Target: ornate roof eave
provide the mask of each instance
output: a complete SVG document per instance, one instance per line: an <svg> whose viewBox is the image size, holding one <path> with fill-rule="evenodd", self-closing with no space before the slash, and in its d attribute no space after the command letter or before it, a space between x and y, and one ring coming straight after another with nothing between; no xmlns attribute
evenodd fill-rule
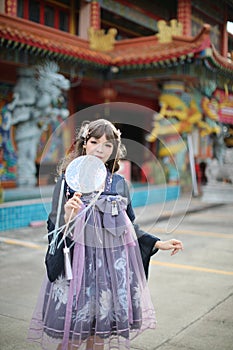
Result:
<svg viewBox="0 0 233 350"><path fill-rule="evenodd" d="M204 25L200 33L196 37L178 36L173 36L171 42L165 43L159 43L158 38L154 35L141 38L124 40L116 43L114 51L110 52L112 59L112 64L122 69L133 69L139 65L143 69L168 65L181 62L191 57L198 56L200 52L212 46L209 35L210 31L210 25Z"/></svg>
<svg viewBox="0 0 233 350"><path fill-rule="evenodd" d="M94 50L89 48L89 41L82 39L77 36L48 27L44 31L44 27L39 24L16 17L11 17L4 14L0 14L0 47L4 47L11 48L15 50L26 50L33 55L37 55L42 58L57 59L71 64L78 63L92 67L98 70L107 69L112 66L116 66L121 70L149 69L159 67L164 67L181 63L193 57L203 58L207 64L216 67L220 70L233 72L233 64L219 54L211 44L210 35L210 26L206 24L201 31L196 37L178 36L172 36L171 42L165 43L160 43L156 35L127 40L117 41L112 51L104 52Z"/></svg>
<svg viewBox="0 0 233 350"><path fill-rule="evenodd" d="M78 62L101 68L105 68L109 66L111 62L111 57L107 54L89 49L89 45L88 41L82 39L77 36L64 32L59 31L49 27L47 27L45 32L44 27L39 24L16 17L11 17L0 13L0 46L14 49L15 50L27 50L28 52L41 57L47 57L51 59L61 59L68 62Z"/></svg>
<svg viewBox="0 0 233 350"><path fill-rule="evenodd" d="M226 74L230 74L233 75L233 61L225 58L219 54L213 45L211 45L211 48L203 52L203 56L205 61L206 67L211 70L214 70L221 71Z"/></svg>

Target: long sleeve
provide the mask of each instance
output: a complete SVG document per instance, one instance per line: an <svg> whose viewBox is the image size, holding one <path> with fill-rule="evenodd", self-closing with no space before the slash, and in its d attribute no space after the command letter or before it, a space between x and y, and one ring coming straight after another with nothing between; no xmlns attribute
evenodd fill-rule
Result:
<svg viewBox="0 0 233 350"><path fill-rule="evenodd" d="M159 250L155 248L156 242L161 239L140 229L139 225L135 223L135 214L132 206L130 194L128 184L122 176L115 174L113 178L113 190L119 194L128 198L127 214L133 224L138 240L145 272L147 278L148 278L149 266L151 256L153 255Z"/></svg>
<svg viewBox="0 0 233 350"><path fill-rule="evenodd" d="M54 189L52 199L52 204L51 211L48 217L47 224L48 233L54 230L56 221L57 215L58 204L61 187L62 181L62 177L60 177L57 182ZM64 212L65 196L65 192L63 195L61 207L61 214L59 220L59 226L62 226L64 223Z"/></svg>
<svg viewBox="0 0 233 350"><path fill-rule="evenodd" d="M64 242L62 242L59 246L55 245L55 250L53 254L50 253L50 244L53 236L52 234L48 236L48 243L49 243L45 258L45 262L47 271L48 279L52 282L56 280L58 276L62 274L64 270L64 258L63 254ZM55 229L58 209L60 193L62 188L62 177L60 177L57 182L54 189L52 201L52 206L51 211L48 217L47 224L48 233L52 232ZM65 224L64 217L65 191L65 189L62 194L62 199L61 203L60 214L58 224L59 227ZM57 238L58 243L62 238L62 231ZM70 244L70 240L67 236L66 240L68 247ZM71 249L71 256L72 258L73 249Z"/></svg>

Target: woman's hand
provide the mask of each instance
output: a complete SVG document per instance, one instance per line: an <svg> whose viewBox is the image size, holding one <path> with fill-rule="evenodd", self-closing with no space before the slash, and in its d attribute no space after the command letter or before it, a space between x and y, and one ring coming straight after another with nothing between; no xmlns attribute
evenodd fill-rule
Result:
<svg viewBox="0 0 233 350"><path fill-rule="evenodd" d="M81 193L75 192L72 198L69 199L64 206L65 214L64 213L64 218L66 223L71 220L77 215L81 208L83 203L82 202L80 198L81 197Z"/></svg>
<svg viewBox="0 0 233 350"><path fill-rule="evenodd" d="M177 253L181 250L183 250L183 243L180 241L175 239L171 239L167 241L157 241L155 245L155 249L156 248L163 250L172 250L171 255L175 255Z"/></svg>

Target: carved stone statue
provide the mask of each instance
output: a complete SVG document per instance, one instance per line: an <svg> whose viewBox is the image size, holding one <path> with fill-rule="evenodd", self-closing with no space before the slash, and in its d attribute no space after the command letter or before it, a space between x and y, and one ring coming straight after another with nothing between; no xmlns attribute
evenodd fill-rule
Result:
<svg viewBox="0 0 233 350"><path fill-rule="evenodd" d="M14 89L13 101L6 106L7 112L11 114L11 123L15 128L15 139L17 147L17 170L18 186L36 186L36 169L35 162L38 146L42 132L47 129L48 125L59 117L68 118L69 110L60 106L60 101L63 97L61 92L70 89L70 82L63 75L58 73L59 69L57 64L50 62L42 66L38 66L33 68L20 68L18 72L19 77Z"/></svg>
<svg viewBox="0 0 233 350"><path fill-rule="evenodd" d="M223 163L219 163L219 160L215 158L209 162L206 169L206 173L207 179L209 184L213 184L219 182L227 182L233 184L233 149L231 148L225 150L224 156Z"/></svg>

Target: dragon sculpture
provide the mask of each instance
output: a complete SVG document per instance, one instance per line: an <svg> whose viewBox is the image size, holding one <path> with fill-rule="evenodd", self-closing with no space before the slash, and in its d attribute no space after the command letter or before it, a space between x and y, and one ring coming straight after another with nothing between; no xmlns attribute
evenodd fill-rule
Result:
<svg viewBox="0 0 233 350"><path fill-rule="evenodd" d="M6 105L2 113L7 113L9 121L9 127L14 126L14 130L17 153L17 182L18 186L35 186L37 182L36 175L36 167L35 163L38 147L42 133L47 129L48 125L60 117L64 119L69 116L69 112L67 108L63 107L61 101L65 101L62 93L70 88L70 81L60 74L58 65L53 62L49 62L43 65L37 66L30 68L20 68L18 72L19 77L13 91L13 101Z"/></svg>

